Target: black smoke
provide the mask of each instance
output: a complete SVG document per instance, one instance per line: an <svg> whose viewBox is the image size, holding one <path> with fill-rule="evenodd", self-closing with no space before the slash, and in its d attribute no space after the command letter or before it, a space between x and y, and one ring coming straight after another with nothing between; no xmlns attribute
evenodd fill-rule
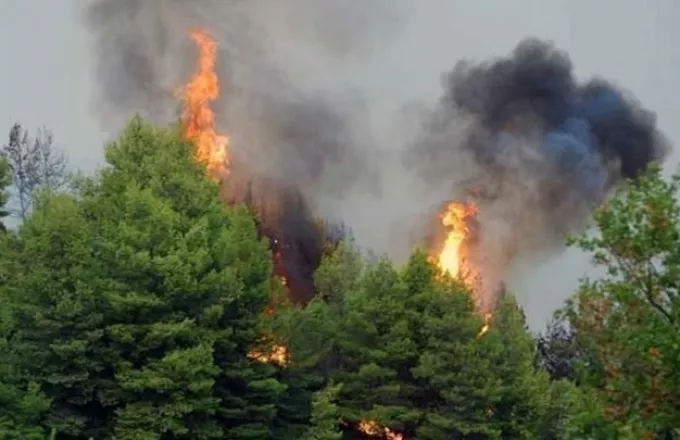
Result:
<svg viewBox="0 0 680 440"><path fill-rule="evenodd" d="M307 302L313 293L313 273L318 265L327 242L328 225L318 221L310 199L329 168L348 160L358 169L360 162L352 158L354 145L348 115L354 111L328 93L316 93L286 70L292 66L278 64L289 46L302 35L323 34L327 39L311 38L313 50L351 53L364 47L370 33L351 33L353 13L374 9L340 8L333 1L290 0L273 5L263 1L231 2L215 0L93 0L84 9L84 20L92 36L96 89L95 108L105 127L113 132L136 112L158 123L174 122L180 115L179 89L194 72L198 53L188 34L199 27L208 30L218 43L217 69L220 80L220 98L213 106L217 119L217 129L230 138L230 176L223 192L226 201L248 204L258 216L258 230L269 239L273 252L282 255L276 271L286 277L296 302ZM295 14L298 26L288 29L284 22L265 19L274 9L284 15ZM332 15L335 21L332 30L309 18ZM304 3L306 7L303 14L294 12Z"/></svg>
<svg viewBox="0 0 680 440"><path fill-rule="evenodd" d="M663 159L666 149L656 127L655 115L641 107L637 101L606 80L596 78L579 85L574 77L572 64L567 54L557 50L549 43L535 39L528 39L521 42L510 57L483 64L460 63L446 78L447 92L442 104L450 109L457 109L474 117L479 123L464 147L472 151L479 163L486 167L502 165L503 149L513 147L513 142L504 142L504 137L520 137L530 135L532 130L539 135L540 153L558 172L573 178L573 184L586 193L600 195L621 177L634 178L653 160ZM616 167L607 168L613 162ZM522 119L529 124L522 125Z"/></svg>
<svg viewBox="0 0 680 440"><path fill-rule="evenodd" d="M430 185L452 182L452 198L471 197L480 205L480 229L485 238L480 253L492 259L493 272L503 271L517 254L528 255L564 248L565 236L585 226L592 208L603 201L612 189L625 179L638 177L652 161L663 161L669 150L668 144L657 128L655 115L646 109L632 96L611 82L598 77L581 83L575 76L569 55L547 42L531 38L520 42L509 56L480 63L461 61L443 78L444 94L435 110L426 119L422 135L407 153L406 166L419 171Z"/></svg>

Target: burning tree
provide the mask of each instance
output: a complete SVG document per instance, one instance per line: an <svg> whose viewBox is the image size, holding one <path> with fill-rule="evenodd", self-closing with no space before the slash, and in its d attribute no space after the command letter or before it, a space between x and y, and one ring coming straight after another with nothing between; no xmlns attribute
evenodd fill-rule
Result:
<svg viewBox="0 0 680 440"><path fill-rule="evenodd" d="M397 270L386 260L367 266L360 265L361 257L348 247L342 247L321 265L317 281L323 288L319 293L330 300L315 299L305 310L290 309L282 311L280 334L287 335L287 344L295 357L288 369L341 384L335 403L343 420L341 426L348 438L367 438L386 439L441 438L458 435L505 436L518 439L538 430L546 410L549 383L547 375L535 369L533 340L524 330L524 317L512 298L507 298L499 304L494 317L494 325L482 339L478 333L484 322L478 313L469 287L460 281L441 277L439 268L422 253L416 253L405 268ZM342 280L341 288L336 288L336 280Z"/></svg>
<svg viewBox="0 0 680 440"><path fill-rule="evenodd" d="M183 115L184 137L194 143L196 157L202 162L213 179L221 181L223 199L230 204L244 204L250 207L257 218L259 232L269 241L277 275L288 287L292 300L299 304L306 304L314 296L313 273L320 262L323 251L330 238L338 239L335 229L314 218L298 188L275 180L251 173L247 166L230 159L228 138L218 133L215 124L215 116L210 104L219 97L219 80L215 71L216 55L216 43L206 30L196 30L190 34L199 50L196 72L188 84L181 89L181 95L184 105Z"/></svg>

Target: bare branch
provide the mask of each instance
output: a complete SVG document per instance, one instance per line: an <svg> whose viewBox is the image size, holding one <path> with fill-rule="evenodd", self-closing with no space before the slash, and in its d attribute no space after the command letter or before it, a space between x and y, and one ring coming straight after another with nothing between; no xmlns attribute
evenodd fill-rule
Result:
<svg viewBox="0 0 680 440"><path fill-rule="evenodd" d="M59 190L65 187L67 183L67 160L64 154L56 149L53 144L53 137L51 132L45 129L39 130L35 138L31 139L27 130L24 130L20 124L16 123L10 129L8 143L2 146L0 152L8 161L13 175L13 213L24 220L30 210L33 196L36 190L40 188L48 188L52 190Z"/></svg>

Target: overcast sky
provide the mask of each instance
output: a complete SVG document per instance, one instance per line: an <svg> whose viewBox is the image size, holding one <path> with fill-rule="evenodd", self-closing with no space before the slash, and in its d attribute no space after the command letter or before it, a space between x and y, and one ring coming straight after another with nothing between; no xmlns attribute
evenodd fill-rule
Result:
<svg viewBox="0 0 680 440"><path fill-rule="evenodd" d="M661 127L676 145L680 139L680 126L677 122L680 111L680 47L680 2L676 0L524 0L413 0L410 14L398 39L389 51L355 74L371 86L375 98L390 106L390 101L418 98L435 99L439 91L439 76L461 58L482 59L509 52L521 38L531 35L553 40L571 55L579 76L601 75L615 81L634 93L649 108L657 113ZM80 16L85 0L0 0L0 38L4 63L0 73L0 130L8 130L13 121L20 122L32 131L44 125L53 131L57 143L68 152L71 163L78 168L92 169L101 161L102 143L113 134L99 125L93 111L90 42ZM560 272L575 282L585 266L581 258L561 261ZM562 294L525 301L529 311L558 306L563 298ZM675 153L669 162L670 168L678 165Z"/></svg>

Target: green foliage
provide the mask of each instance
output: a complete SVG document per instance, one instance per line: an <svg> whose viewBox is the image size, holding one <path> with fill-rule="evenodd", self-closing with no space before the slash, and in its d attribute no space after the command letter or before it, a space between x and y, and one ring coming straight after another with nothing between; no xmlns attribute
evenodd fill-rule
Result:
<svg viewBox="0 0 680 440"><path fill-rule="evenodd" d="M47 194L35 204L34 213L19 230L16 264L24 270L13 275L3 290L18 292L13 322L22 323L13 329L12 345L21 355L17 366L28 372L52 401L48 425L73 438L107 438L115 433L117 439L149 439L268 438L277 396L283 391L269 366L258 365L246 357L257 340L260 317L269 300L271 261L264 243L257 239L253 219L244 211L226 208L219 199L218 187L205 176L202 166L193 159L191 146L181 141L176 133L155 130L135 118L120 139L106 149L109 165L96 180L81 180L77 196Z"/></svg>
<svg viewBox="0 0 680 440"><path fill-rule="evenodd" d="M404 440L487 439L679 439L680 398L680 313L677 288L680 283L680 176L664 181L658 169L617 195L595 214L597 234L578 237L572 243L592 253L606 273L600 280L584 280L576 296L558 315L558 324L537 344L527 328L524 313L511 295L499 299L487 333L468 285L440 274L424 253L417 250L403 268L386 259L367 262L350 242L332 243L314 277L318 295L303 309L280 298L287 293L272 273L272 258L249 211L222 203L218 185L210 179L176 131L154 129L135 117L118 141L106 148L107 166L94 178L79 178L74 194L37 193L29 216L16 233L0 234L0 439L64 439L115 438L122 440L234 439L239 440L331 440L388 437L389 432L402 435ZM264 362L252 356L284 345L290 355L284 363ZM0 162L0 207L4 201L7 167ZM366 421L378 431L366 434ZM273 303L275 314L265 313Z"/></svg>
<svg viewBox="0 0 680 440"><path fill-rule="evenodd" d="M13 320L13 298L15 293L8 288L8 280L20 269L16 264L16 247L17 243L13 236L2 234L0 238L0 439L46 439L46 431L43 426L44 418L49 407L49 401L41 391L39 385L19 367L17 360L18 353L10 343L17 324Z"/></svg>
<svg viewBox="0 0 680 440"><path fill-rule="evenodd" d="M340 420L339 413L339 409L335 401L342 385L335 385L329 384L327 387L315 393L312 402L310 424L309 428L302 438L304 440L340 440L342 437L342 433L339 429L339 424Z"/></svg>
<svg viewBox="0 0 680 440"><path fill-rule="evenodd" d="M10 440L43 440L46 436L47 431L43 426L44 416L49 407L49 401L40 390L39 385L34 382L29 382L4 358L0 363L0 409L0 438ZM7 348L2 346L0 353L7 354ZM0 344L6 345L6 341L0 342Z"/></svg>
<svg viewBox="0 0 680 440"><path fill-rule="evenodd" d="M548 376L534 368L534 340L526 331L523 315L512 299L508 297L498 309L491 332L482 337L477 337L485 321L476 312L470 291L458 282L450 279L441 280L424 253L416 252L403 270L397 271L387 259L366 267L358 264L359 256L349 248L341 247L338 255L327 258L317 272L317 283L320 292L334 292L325 296L328 302L316 300L304 311L289 312L286 321L295 366L311 375L316 374L343 385L337 391L337 408L347 436L358 429L359 421L370 421L410 438L428 439L463 438L536 438L550 405ZM344 289L335 289L341 281Z"/></svg>
<svg viewBox="0 0 680 440"><path fill-rule="evenodd" d="M579 346L590 354L588 364L582 363L580 379L591 400L585 399L582 413L578 420L576 438L652 438L669 434L680 419L680 317L680 301L677 288L680 283L680 205L678 201L680 174L665 180L659 168L653 167L648 174L625 189L595 213L597 234L577 237L573 244L591 253L595 264L603 268L606 273L600 280L583 280L577 295L562 312L574 329ZM629 432L629 437L622 437L624 431Z"/></svg>

